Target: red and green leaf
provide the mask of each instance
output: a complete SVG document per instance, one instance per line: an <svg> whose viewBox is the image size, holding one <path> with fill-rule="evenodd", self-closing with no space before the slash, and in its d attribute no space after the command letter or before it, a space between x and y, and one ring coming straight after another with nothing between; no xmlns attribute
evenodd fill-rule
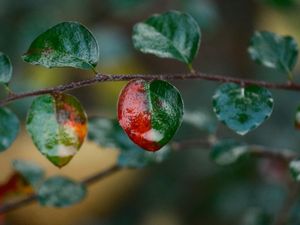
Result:
<svg viewBox="0 0 300 225"><path fill-rule="evenodd" d="M44 155L54 164L59 167L66 165L70 161L80 148L84 140L87 133L87 116L79 101L74 97L70 95L60 93L58 94L40 96L34 100L29 111L27 119L27 129L39 151Z"/></svg>
<svg viewBox="0 0 300 225"><path fill-rule="evenodd" d="M125 131L131 140L138 145L148 151L156 151L158 150L169 142L176 132L182 121L183 111L183 102L179 91L172 85L165 81L157 80L150 82L143 80L133 80L127 84L120 94L118 105L118 117L120 125Z"/></svg>

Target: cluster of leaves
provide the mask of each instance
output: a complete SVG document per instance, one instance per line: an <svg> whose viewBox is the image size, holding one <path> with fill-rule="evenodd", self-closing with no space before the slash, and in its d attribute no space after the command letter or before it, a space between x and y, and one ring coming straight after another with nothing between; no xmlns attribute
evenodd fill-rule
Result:
<svg viewBox="0 0 300 225"><path fill-rule="evenodd" d="M11 177L6 184L2 184L1 187L0 199L2 199L9 195L10 196L15 194L22 195L34 194L35 193L40 204L44 206L59 207L65 207L74 204L78 202L84 198L86 194L86 187L81 183L75 181L67 177L59 176L54 176L47 178L45 176L45 171L38 165L32 162L28 161L18 160L14 160L12 163L14 173Z"/></svg>
<svg viewBox="0 0 300 225"><path fill-rule="evenodd" d="M118 166L140 168L153 163L162 161L170 153L170 146L166 145L171 139L180 126L183 115L183 104L179 91L173 86L165 81L161 81L148 83L142 80L125 87L119 101L119 117L121 128L116 120L101 118L91 118L87 127L87 116L79 101L73 96L61 93L54 93L37 97L33 102L29 110L26 123L27 130L39 151L58 167L66 165L78 151L88 133L89 139L104 147L112 147L121 150L118 160ZM193 74L192 62L199 52L201 40L201 32L197 23L190 15L176 11L171 11L161 14L155 14L144 21L136 24L133 29L132 41L135 48L144 53L150 53L162 58L171 58L186 64ZM59 67L72 67L96 72L96 67L99 56L98 44L90 31L82 25L76 22L63 22L51 28L37 37L23 56L23 60L34 65L40 65L48 68ZM265 88L257 86L245 86L233 83L224 83L216 91L212 100L212 107L218 119L238 134L243 135L256 128L270 117L273 109L274 102L271 92ZM298 53L298 45L292 37L279 35L265 31L255 33L251 40L248 52L254 61L267 67L279 70L287 74L289 79L292 80L292 71L297 61ZM79 201L85 192L84 187L65 178L55 177L44 181L38 189L39 199L43 205L62 206ZM0 150L6 150L15 139L19 130L19 121L15 114L3 106L0 110ZM219 164L226 165L235 161L242 155L247 152L247 147L234 141L225 141L214 146L211 154L213 159ZM12 73L12 68L9 58L1 52L0 57L0 81L7 89ZM28 165L17 163L15 165L29 182L33 182L27 172L37 171ZM145 141L160 145L157 150L165 145L163 149L154 154L140 149L137 144L148 150L144 145ZM138 124L131 118L133 110L137 116L144 115L138 121L144 122ZM76 192L79 199L68 199L68 192ZM139 133L134 130L139 125L138 130L144 129L147 123L149 129ZM299 126L299 116L296 116L296 125ZM129 117L124 123L122 117ZM125 135L122 127L130 138ZM57 191L63 186L63 191ZM290 165L294 168L299 167Z"/></svg>

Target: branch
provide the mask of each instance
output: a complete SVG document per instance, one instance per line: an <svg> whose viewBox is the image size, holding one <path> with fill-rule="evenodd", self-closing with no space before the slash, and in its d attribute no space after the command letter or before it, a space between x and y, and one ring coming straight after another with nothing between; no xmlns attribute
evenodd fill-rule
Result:
<svg viewBox="0 0 300 225"><path fill-rule="evenodd" d="M226 82L231 82L243 85L255 85L268 88L274 89L278 89L296 91L300 91L300 84L290 82L284 83L279 83L267 82L259 80L250 80L220 75L213 75L200 72L194 72L196 73L178 74L136 74L128 75L122 74L114 75L98 74L93 78L70 83L50 88L42 89L29 92L8 94L8 96L0 101L0 106L3 106L13 101L29 97L42 95L46 94L50 94L56 92L61 92L68 91L88 86L94 85L98 83L112 81L126 81L134 79L140 79L151 80L155 79L172 80L205 80L223 83Z"/></svg>
<svg viewBox="0 0 300 225"><path fill-rule="evenodd" d="M281 160L285 162L289 162L291 160L298 157L298 155L290 150L276 149L269 148L265 146L255 145L249 145L249 151L250 155L260 158L265 158L270 159ZM176 151L180 150L184 150L194 146L199 146L203 148L209 149L217 141L213 138L206 139L192 139L184 141L178 142L172 142L171 145L172 149ZM115 165L108 168L82 180L82 183L88 186L100 181L109 176L123 169L117 165ZM25 206L38 200L38 195L34 194L23 199L13 202L4 204L0 206L0 214L3 214L19 208Z"/></svg>

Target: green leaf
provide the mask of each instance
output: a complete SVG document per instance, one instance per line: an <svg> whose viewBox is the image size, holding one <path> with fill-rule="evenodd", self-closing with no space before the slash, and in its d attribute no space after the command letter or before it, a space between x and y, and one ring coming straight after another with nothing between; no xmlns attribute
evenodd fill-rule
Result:
<svg viewBox="0 0 300 225"><path fill-rule="evenodd" d="M214 145L210 153L211 159L217 164L221 166L229 165L236 162L241 156L245 155L248 151L248 150L247 146L241 143L234 140L223 140L218 143Z"/></svg>
<svg viewBox="0 0 300 225"><path fill-rule="evenodd" d="M44 66L48 68L57 67L71 67L83 69L94 69L98 61L99 56L99 52L97 43L95 39L91 33L87 28L80 24L76 22L63 22L51 28L37 37L33 42L28 50L26 54L23 55L23 60L29 63L36 65L40 65Z"/></svg>
<svg viewBox="0 0 300 225"><path fill-rule="evenodd" d="M281 36L271 32L263 31L261 32L255 32L254 36L252 37L248 51L252 59L258 63L270 68L272 68L283 71L290 75L290 74L297 62L298 52L298 46L294 38L287 36Z"/></svg>
<svg viewBox="0 0 300 225"><path fill-rule="evenodd" d="M7 108L1 108L0 106L0 152L5 150L8 148L9 148L16 138L19 132L20 128L20 123L18 118L12 111Z"/></svg>
<svg viewBox="0 0 300 225"><path fill-rule="evenodd" d="M44 179L45 175L45 173L43 169L38 165L32 162L21 160L13 160L12 164L15 171L22 175L22 176L30 185L36 189L40 186Z"/></svg>
<svg viewBox="0 0 300 225"><path fill-rule="evenodd" d="M140 148L131 141L119 125L117 120L102 118L98 117L94 117L89 120L89 132L88 136L89 140L93 141L102 147L112 147L118 149L120 152L118 159L118 165L122 167L140 168L152 165L163 161L168 158L171 152L170 147L166 146L157 152L147 152Z"/></svg>
<svg viewBox="0 0 300 225"><path fill-rule="evenodd" d="M289 170L292 177L295 181L300 181L300 159L294 159L296 160L292 160L289 164Z"/></svg>
<svg viewBox="0 0 300 225"><path fill-rule="evenodd" d="M213 97L213 109L216 114L217 118L230 128L240 135L244 135L250 131L256 128L263 122L270 117L273 109L273 99L271 93L266 89L261 87L255 86L248 86L244 88L241 87L237 84L231 83L227 83L220 86Z"/></svg>
<svg viewBox="0 0 300 225"><path fill-rule="evenodd" d="M72 180L66 177L58 176L53 176L55 177L51 177L44 182L41 186L38 191L38 199L41 205L45 206L58 207L66 207L72 205L81 201L86 195L86 187L82 184Z"/></svg>
<svg viewBox="0 0 300 225"><path fill-rule="evenodd" d="M0 52L0 83L2 83L6 84L10 82L12 75L12 70L13 70L11 62L8 56Z"/></svg>
<svg viewBox="0 0 300 225"><path fill-rule="evenodd" d="M41 153L47 157L54 165L61 167L67 164L79 150L84 140L87 133L87 116L79 101L73 96L61 93L61 94L39 96L34 100L30 108L27 116L26 127L34 143Z"/></svg>
<svg viewBox="0 0 300 225"><path fill-rule="evenodd" d="M199 27L197 23L190 15L176 11L171 11L161 14L156 14L147 19L146 21L136 24L133 29L133 34L132 38L134 47L144 53L150 53L159 57L176 59L187 64L191 64L198 52L200 44L201 35Z"/></svg>

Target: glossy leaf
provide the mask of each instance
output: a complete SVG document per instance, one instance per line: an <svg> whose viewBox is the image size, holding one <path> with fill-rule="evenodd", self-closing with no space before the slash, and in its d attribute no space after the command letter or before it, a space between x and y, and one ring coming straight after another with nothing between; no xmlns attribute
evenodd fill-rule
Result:
<svg viewBox="0 0 300 225"><path fill-rule="evenodd" d="M89 120L89 134L88 136L90 140L96 142L99 146L104 147L113 147L119 150L120 152L118 159L118 165L122 167L140 168L152 165L158 163L160 163L165 160L169 157L171 152L170 147L166 146L158 152L151 152L145 151L133 143L124 132L119 125L117 120L108 119L104 118L95 117Z"/></svg>
<svg viewBox="0 0 300 225"><path fill-rule="evenodd" d="M292 160L289 164L289 167L290 173L292 177L295 181L300 181L300 160L298 159L294 159L296 160Z"/></svg>
<svg viewBox="0 0 300 225"><path fill-rule="evenodd" d="M32 162L21 160L14 160L12 163L14 170L21 174L22 176L32 187L37 188L39 187L44 179L45 175L45 171L38 165Z"/></svg>
<svg viewBox="0 0 300 225"><path fill-rule="evenodd" d="M87 116L79 101L73 96L61 93L52 96L48 95L41 96L35 99L32 104L28 113L26 125L27 130L31 136L34 143L41 153L47 157L54 165L61 167L65 165L70 161L80 148L84 140L87 133Z"/></svg>
<svg viewBox="0 0 300 225"><path fill-rule="evenodd" d="M242 156L246 154L248 150L246 146L234 140L224 140L222 141L221 141L215 145L213 147L210 153L210 155L213 161L217 164L222 166L227 165L229 165L235 162Z"/></svg>
<svg viewBox="0 0 300 225"><path fill-rule="evenodd" d="M248 86L242 89L239 85L232 83L227 83L220 86L213 97L213 109L216 114L218 119L231 129L240 135L244 135L250 131L256 128L263 122L270 117L273 109L273 99L271 93L266 89L261 87L255 86Z"/></svg>
<svg viewBox="0 0 300 225"><path fill-rule="evenodd" d="M0 106L0 151L3 151L10 147L16 138L19 132L20 128L20 123L18 118L12 111L7 108L1 108Z"/></svg>
<svg viewBox="0 0 300 225"><path fill-rule="evenodd" d="M199 27L197 23L190 15L176 11L171 11L161 14L155 14L143 22L136 24L133 29L133 34L132 38L134 47L144 53L150 53L163 58L172 58L178 60L187 64L191 64L198 52L200 44L201 35Z"/></svg>
<svg viewBox="0 0 300 225"><path fill-rule="evenodd" d="M10 60L9 57L1 52L0 53L0 83L8 84L11 79L12 75L12 65Z"/></svg>
<svg viewBox="0 0 300 225"><path fill-rule="evenodd" d="M48 68L57 67L71 67L83 69L93 69L96 65L98 61L99 56L99 52L97 43L95 39L91 33L87 28L80 24L76 22L63 22L51 28L37 37L33 42L29 48L26 54L23 55L23 60L27 62L36 65L40 65L44 66Z"/></svg>
<svg viewBox="0 0 300 225"><path fill-rule="evenodd" d="M58 207L66 207L72 205L81 201L86 195L86 187L82 184L72 180L66 177L58 176L53 176L55 177L51 177L44 182L41 186L38 191L38 199L41 205L45 206Z"/></svg>
<svg viewBox="0 0 300 225"><path fill-rule="evenodd" d="M148 82L144 80L132 80L125 86L120 95L118 105L118 119L121 126L133 142L148 151L156 151L168 143L172 138L181 124L183 115L183 102L179 91L172 85L165 81L159 80L155 80L151 82Z"/></svg>
<svg viewBox="0 0 300 225"><path fill-rule="evenodd" d="M287 36L281 36L271 32L261 31L263 32L255 32L254 36L252 37L250 45L248 51L252 59L258 63L263 65L267 67L277 69L285 72L289 74L293 69L297 61L298 53L298 46L294 38Z"/></svg>

